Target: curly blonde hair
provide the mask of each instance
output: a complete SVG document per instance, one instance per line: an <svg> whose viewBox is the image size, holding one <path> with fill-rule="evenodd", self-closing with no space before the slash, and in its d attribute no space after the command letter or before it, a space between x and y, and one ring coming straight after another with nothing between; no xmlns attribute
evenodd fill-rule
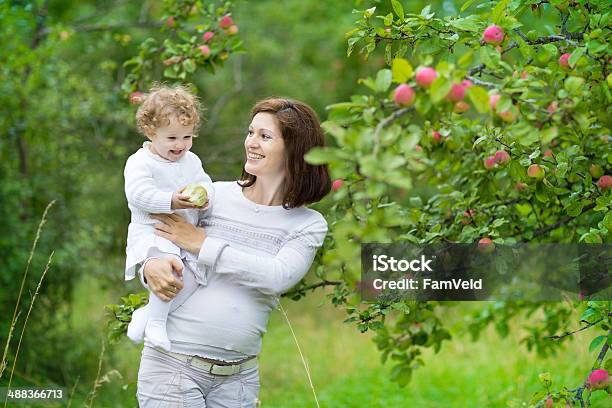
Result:
<svg viewBox="0 0 612 408"><path fill-rule="evenodd" d="M136 114L136 121L139 132L148 137L155 135L155 129L169 125L172 116L180 124L184 126L194 125L194 136L197 136L200 123L200 117L202 108L198 97L191 92L188 88L182 85L169 86L164 84L155 84L148 94L144 95L142 103Z"/></svg>

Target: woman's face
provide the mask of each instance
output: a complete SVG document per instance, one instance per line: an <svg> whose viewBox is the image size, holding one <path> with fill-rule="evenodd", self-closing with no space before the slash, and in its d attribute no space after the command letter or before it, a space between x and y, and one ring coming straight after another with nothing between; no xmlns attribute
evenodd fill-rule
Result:
<svg viewBox="0 0 612 408"><path fill-rule="evenodd" d="M245 141L246 158L245 169L247 173L260 177L272 176L276 177L285 175L285 166L286 156L284 143L277 119L273 114L265 112L260 112L254 116L250 125Z"/></svg>

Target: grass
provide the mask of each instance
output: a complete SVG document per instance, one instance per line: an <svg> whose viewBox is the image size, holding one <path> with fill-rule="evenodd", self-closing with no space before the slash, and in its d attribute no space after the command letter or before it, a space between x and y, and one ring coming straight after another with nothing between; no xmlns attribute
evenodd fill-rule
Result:
<svg viewBox="0 0 612 408"><path fill-rule="evenodd" d="M516 329L505 339L500 339L492 329L487 330L478 342L473 343L466 337L454 337L453 341L445 343L440 353L436 354L429 350L424 353L425 366L416 370L409 385L402 389L389 380L390 365L383 366L380 362L380 355L371 339L371 333L360 334L354 327L342 323L344 316L328 304L318 305L324 299L321 293L298 303L285 300L283 304L298 336L302 350L308 360L313 382L322 407L383 407L400 406L423 407L505 407L512 403L516 406L528 401L535 392L542 390L537 376L544 371L550 371L554 385L576 386L589 370L596 356L586 350L593 334L579 335L559 352L558 357L540 358L534 353L529 353L519 342L522 336ZM273 313L261 356L261 398L263 407L314 407L314 400L298 353L280 313ZM449 312L446 320L457 320L470 309L479 308L477 303L463 305ZM601 392L592 397L593 407L604 406L605 393Z"/></svg>
<svg viewBox="0 0 612 408"><path fill-rule="evenodd" d="M321 290L298 302L283 299L283 306L291 322L311 372L312 379L321 407L339 408L362 407L498 407L523 406L540 387L537 374L549 370L554 385L576 386L588 371L596 356L596 352L588 353L587 346L594 334L587 332L580 333L560 351L557 357L541 358L518 344L522 334L515 330L505 339L500 339L493 330L487 330L476 343L455 334L452 342L446 342L438 355L428 350L424 354L425 366L416 370L409 385L402 389L389 380L390 365L380 364L380 355L371 339L372 333L360 334L354 326L342 323L344 315L328 303ZM260 361L261 385L260 399L264 408L295 408L316 406L307 376L290 330L280 311L273 311L264 341ZM96 391L94 407L118 406L136 407L135 391L141 348L126 341L116 345L108 345L99 377L107 378ZM77 293L88 293L75 303L73 321L78 323L75 329L96 333L101 346L104 327L103 305L117 300L120 293L103 291L94 278L84 275L77 288ZM83 406L90 395L95 378L81 378L71 406ZM479 307L477 303L467 303L448 311L444 319L450 323L459 320L469 311ZM606 396L601 391L591 398L594 407L604 407Z"/></svg>

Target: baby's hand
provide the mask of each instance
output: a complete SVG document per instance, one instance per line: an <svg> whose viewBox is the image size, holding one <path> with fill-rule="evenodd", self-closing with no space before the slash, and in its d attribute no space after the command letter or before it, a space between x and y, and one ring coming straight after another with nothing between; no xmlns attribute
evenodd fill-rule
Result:
<svg viewBox="0 0 612 408"><path fill-rule="evenodd" d="M193 209L198 207L189 201L190 196L181 193L186 188L184 187L173 193L171 201L171 209Z"/></svg>

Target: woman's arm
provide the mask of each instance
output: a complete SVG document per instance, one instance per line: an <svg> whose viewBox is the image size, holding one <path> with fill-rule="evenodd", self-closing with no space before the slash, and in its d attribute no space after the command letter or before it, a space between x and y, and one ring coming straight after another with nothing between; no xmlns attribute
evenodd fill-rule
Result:
<svg viewBox="0 0 612 408"><path fill-rule="evenodd" d="M311 247L295 242L284 245L275 256L264 256L247 253L234 248L224 241L213 238L207 238L204 242L199 257L198 262L209 267L211 272L229 276L233 282L258 289L260 292L277 296L287 291L301 280L309 270L318 247Z"/></svg>
<svg viewBox="0 0 612 408"><path fill-rule="evenodd" d="M153 218L160 220L162 224L155 224L156 234L170 240L179 246L193 253L198 253L198 264L210 267L208 271L230 275L234 282L255 288L266 294L278 295L288 290L302 279L309 270L317 250L322 244L327 231L326 221L321 217L289 238L275 256L264 256L251 254L231 247L226 241L215 238L207 237L203 228L196 228L174 213L170 215L154 215Z"/></svg>

